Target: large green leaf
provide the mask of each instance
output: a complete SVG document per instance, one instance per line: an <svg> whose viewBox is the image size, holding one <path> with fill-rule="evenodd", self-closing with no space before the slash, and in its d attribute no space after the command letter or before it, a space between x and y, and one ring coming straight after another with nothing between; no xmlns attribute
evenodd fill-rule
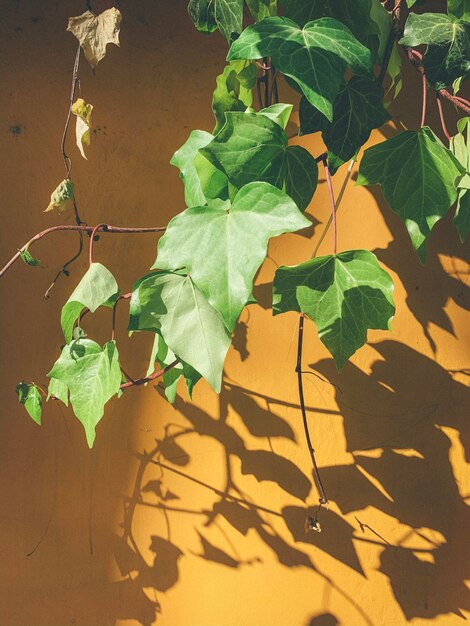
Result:
<svg viewBox="0 0 470 626"><path fill-rule="evenodd" d="M37 424L41 425L42 405L42 399L40 391L34 383L20 382L16 387L16 391L18 396L19 402L24 405L27 412L30 416Z"/></svg>
<svg viewBox="0 0 470 626"><path fill-rule="evenodd" d="M238 189L252 181L263 181L268 182L283 190L294 199L300 209L303 210L308 206L316 187L318 175L318 168L314 158L301 146L288 146L286 135L282 127L267 114L251 112L227 112L226 117L226 124L214 139L200 151L216 168L223 171L234 186Z"/></svg>
<svg viewBox="0 0 470 626"><path fill-rule="evenodd" d="M130 305L130 330L159 330L166 344L175 354L201 374L218 393L220 391L223 365L226 354L231 342L230 336L218 311L212 307L193 281L190 276L182 272L159 271L148 275L139 280L134 287Z"/></svg>
<svg viewBox="0 0 470 626"><path fill-rule="evenodd" d="M93 313L100 305L112 306L118 295L119 289L115 279L108 269L100 263L92 263L62 309L61 318L61 324L65 339L68 344L72 340L73 328L74 324L79 317L83 309L87 308Z"/></svg>
<svg viewBox="0 0 470 626"><path fill-rule="evenodd" d="M225 112L230 111L244 111L253 104L252 90L256 83L257 69L256 65L250 61L231 61L224 69L224 71L216 78L216 88L213 94L212 103L212 109L217 122L213 132L215 135L220 130L225 123Z"/></svg>
<svg viewBox="0 0 470 626"><path fill-rule="evenodd" d="M186 210L171 220L164 235L158 242L158 255L154 267L167 270L187 267L192 279L208 300L221 314L228 329L232 332L243 308L252 294L254 276L265 258L269 239L283 233L295 231L310 226L311 222L303 216L289 196L268 183L254 182L243 187L235 197L233 204L214 203L208 207L194 207Z"/></svg>
<svg viewBox="0 0 470 626"><path fill-rule="evenodd" d="M427 126L415 131L405 131L388 140L366 150L361 161L357 184L363 185L372 184L380 184L385 198L390 206L404 221L414 246L423 263L426 256L426 239L436 222L444 216L457 197L456 180L463 174L463 169L455 157L440 141Z"/></svg>
<svg viewBox="0 0 470 626"><path fill-rule="evenodd" d="M453 153L464 169L465 173L460 180L458 184L458 198L456 210L454 218L454 223L459 233L461 241L464 242L470 231L470 117L459 119L458 126L458 133L452 138L450 147Z"/></svg>
<svg viewBox="0 0 470 626"><path fill-rule="evenodd" d="M383 89L375 78L363 77L353 77L345 85L335 101L333 109L333 119L331 123L316 109L310 105L306 99L302 98L300 105L300 131L301 135L321 130L323 139L328 149L328 160L333 173L345 162L350 159L367 140L372 130L379 127L391 118L383 106Z"/></svg>
<svg viewBox="0 0 470 626"><path fill-rule="evenodd" d="M370 51L357 40L346 26L337 20L326 17L307 23L302 30L290 19L278 17L271 17L248 27L232 45L227 59L257 59L265 56L272 57L272 62L278 70L295 81L311 104L317 108L331 121L333 102L339 91L345 70L348 66L357 74L366 74L372 72L372 60Z"/></svg>
<svg viewBox="0 0 470 626"><path fill-rule="evenodd" d="M379 44L379 28L372 14L378 12L377 4L383 10L380 0L356 0L352 1L338 0L282 0L285 17L289 18L302 27L308 22L324 17L334 18L348 27L355 37L375 54Z"/></svg>
<svg viewBox="0 0 470 626"><path fill-rule="evenodd" d="M424 55L424 67L428 81L437 89L451 85L455 80L467 75L470 71L470 25L463 21L453 19L449 16L439 13L425 13L421 15L411 13L407 20L403 37L400 41L401 45L410 47L427 44L427 49Z"/></svg>
<svg viewBox="0 0 470 626"><path fill-rule="evenodd" d="M185 379L186 384L189 395L191 398L194 385L200 380L201 376L197 371L188 364L180 360L179 363L163 375L163 383L167 400L172 404L174 403L176 396L178 382L181 378ZM156 332L153 347L146 376L151 375L155 370L155 363L163 368L169 365L179 358L168 347L160 333Z"/></svg>
<svg viewBox="0 0 470 626"><path fill-rule="evenodd" d="M296 266L278 268L275 275L273 290L273 315L295 310L305 314L315 322L320 339L334 357L337 368L341 370L352 354L366 342L368 329L389 329L395 309L393 299L393 282L388 273L381 269L374 254L365 250L353 250L334 255L315 258Z"/></svg>
<svg viewBox="0 0 470 626"><path fill-rule="evenodd" d="M56 379L68 387L71 402L75 415L84 427L88 444L91 449L95 439L95 427L104 414L104 405L120 391L121 377L117 348L114 341L105 344L103 348L93 341L86 339L79 339L65 346L59 358L48 375L52 379Z"/></svg>
<svg viewBox="0 0 470 626"><path fill-rule="evenodd" d="M174 154L170 163L178 168L185 188L185 202L188 207L204 205L207 199L222 196L227 197L227 178L221 171L217 169L205 158L198 151L212 141L213 135L205 131L193 130L188 139Z"/></svg>
<svg viewBox="0 0 470 626"><path fill-rule="evenodd" d="M233 33L238 34L242 31L243 9L243 0L190 0L188 7L188 12L196 27L203 32L213 32L217 27L226 39L230 41Z"/></svg>

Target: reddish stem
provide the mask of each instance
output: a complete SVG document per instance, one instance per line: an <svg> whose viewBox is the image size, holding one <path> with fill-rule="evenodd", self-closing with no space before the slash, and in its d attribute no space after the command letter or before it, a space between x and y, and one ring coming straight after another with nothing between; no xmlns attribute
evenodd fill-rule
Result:
<svg viewBox="0 0 470 626"><path fill-rule="evenodd" d="M115 338L116 315L116 311L118 302L121 300L127 299L131 298L132 294L132 293L133 292L129 293L118 296L115 303L114 303L112 315L112 325L111 340L114 340Z"/></svg>
<svg viewBox="0 0 470 626"><path fill-rule="evenodd" d="M426 115L427 97L427 82L425 74L423 72L422 77L422 107L421 126L422 128L425 124Z"/></svg>
<svg viewBox="0 0 470 626"><path fill-rule="evenodd" d="M104 226L106 226L107 225L102 223L97 225L96 225L91 232L89 247L89 263L90 267L93 262L93 245L95 237L97 231Z"/></svg>
<svg viewBox="0 0 470 626"><path fill-rule="evenodd" d="M177 359L164 368L150 375L150 376L120 384L120 388L123 389L133 386L137 386L142 385L155 379L163 375L167 372L173 368L179 363L179 359Z"/></svg>
<svg viewBox="0 0 470 626"><path fill-rule="evenodd" d="M0 271L0 278L20 257L20 252L23 251L33 243L41 239L51 233L61 231L78 231L92 233L94 229L94 227L83 225L59 225L44 230L35 235L25 244L18 251L7 263ZM167 227L118 227L106 224L102 224L98 230L108 233L127 234L152 233L165 231Z"/></svg>
<svg viewBox="0 0 470 626"><path fill-rule="evenodd" d="M446 137L449 142L451 141L452 137L449 132L446 125L445 120L442 104L439 94L438 92L436 95L436 100L440 118L442 129Z"/></svg>

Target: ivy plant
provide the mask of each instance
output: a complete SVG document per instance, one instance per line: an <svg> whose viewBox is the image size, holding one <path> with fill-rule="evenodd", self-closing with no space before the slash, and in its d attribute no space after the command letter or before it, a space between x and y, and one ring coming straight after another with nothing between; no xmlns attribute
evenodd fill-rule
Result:
<svg viewBox="0 0 470 626"><path fill-rule="evenodd" d="M89 236L89 268L63 306L60 318L65 340L60 356L50 370L48 392L36 383L21 382L17 387L18 397L34 421L40 425L43 397L68 403L83 427L90 448L107 402L122 395L130 387L159 379L169 403L174 401L182 378L190 395L203 377L216 393L222 389L224 361L242 310L255 303L252 293L255 276L266 257L269 239L306 230L317 210L315 195L319 176L325 177L332 212L321 237L332 227L332 253L277 268L273 285L273 315L290 312L299 314L297 373L300 407L322 505L328 500L318 472L306 422L302 377L302 346L305 320L310 318L340 371L366 342L369 329L390 330L395 310L392 278L371 251L359 249L337 251L337 212L342 196L334 197L332 178L344 172L343 189L350 177L353 163L359 161L358 185L379 185L387 205L402 219L420 263L426 262L426 245L436 223L451 210L462 243L470 230L469 102L458 93L470 73L470 15L465 1L449 0L446 11L433 14L412 0L393 2L313 0L189 0L188 13L197 29L208 35L218 30L227 42L226 66L216 78L211 107L215 117L213 129L193 130L182 146L176 146L169 162L179 169L186 204L166 226L139 228L101 224L89 227L81 219L65 143L71 119L75 119L77 151L83 157L91 139L93 105L76 96L81 52L94 69L105 57L107 44L119 44L121 14L115 7L96 16L91 10L69 20L68 30L78 39L72 82L72 93L61 146L66 176L52 192L46 212L73 210L76 224L51 227L32 237L0 271L2 276L19 257L32 268L40 264L28 250L35 241L58 230L76 230L81 252ZM135 281L132 293L122 294L110 270L92 259L95 239L114 233L162 233L151 272ZM390 122L389 101L401 90L401 62L410 62L417 71L410 80L424 85L420 127L399 131L361 152L372 131ZM116 305L129 301L128 331L150 333L154 339L147 372L142 378L131 378L121 366L114 331ZM86 336L86 317L101 307L112 308L111 340L102 346ZM289 144L294 106L299 112L299 135L320 133L326 150L315 156L303 147ZM434 98L440 115L441 129L426 126L428 98ZM452 106L461 116L454 133L449 131L446 113ZM279 87L282 80L291 87L292 102L279 102ZM57 275L69 274L73 256Z"/></svg>

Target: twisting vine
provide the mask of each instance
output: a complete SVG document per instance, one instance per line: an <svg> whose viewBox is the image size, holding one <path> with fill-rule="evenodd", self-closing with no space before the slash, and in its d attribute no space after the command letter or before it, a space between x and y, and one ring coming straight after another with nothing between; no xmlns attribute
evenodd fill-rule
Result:
<svg viewBox="0 0 470 626"><path fill-rule="evenodd" d="M72 74L71 93L61 145L66 177L53 192L47 210L63 211L71 202L77 224L50 227L33 236L0 270L0 277L20 258L31 266L39 264L28 250L33 243L57 231L75 231L79 237L79 251L62 266L45 295L83 250L83 234L89 235L89 268L61 310L61 323L66 344L50 372L47 397L71 403L76 417L82 422L90 447L107 401L131 387L162 379L168 401L174 401L179 380L184 378L189 394L203 377L217 393L221 389L224 362L240 312L252 301L253 278L266 257L269 238L308 227L311 223L305 213L316 193L319 163L323 167L331 211L311 258L295 266L280 266L273 281L273 315L293 311L299 314L296 372L302 421L319 497L317 513L307 517L307 529L320 530L318 511L328 503L310 434L303 385L302 355L305 319L314 320L320 339L332 355L339 370L367 340L368 329L389 329L395 310L392 279L369 250L338 251L337 214L355 163L359 161L358 185L380 185L387 203L403 220L421 262L426 260L426 242L435 224L455 205L454 223L463 242L470 231L469 148L470 118L462 117L453 136L445 118L445 105L469 115L470 103L458 93L470 70L470 16L465 3L450 2L446 13L415 12L414 0L360 0L352 4L293 0L239 2L236 10L224 11L224 1L190 0L188 12L197 29L207 33L219 30L229 43L226 69L217 78L212 104L216 123L212 133L195 129L171 159L184 182L186 208L165 226L121 227L106 224L86 225L79 214L66 144L72 115L76 117L77 146L83 157L90 142L92 106L81 97L79 73L81 51L93 68L105 57L107 43L119 44L121 13L113 8L95 16L88 2L86 13L69 19L68 29L79 41ZM92 258L96 233L122 234L163 232L152 272L136 281L132 293L122 295L111 272ZM422 85L421 125L417 130L407 130L360 153L372 132L390 120L387 108L402 86L401 58L407 58L420 74ZM129 300L129 331L153 333L154 343L146 376L131 378L120 365L116 341L117 303ZM315 158L300 145L289 145L286 130L294 105L279 102L279 81L283 79L299 94L299 135L321 132L326 151ZM83 318L102 306L112 308L111 339L103 347L88 338L82 326ZM40 423L44 392L38 384L21 382L17 388L19 399L36 422ZM433 90L444 136L450 142L447 148L426 124L428 95ZM335 199L332 177L349 162L340 191ZM319 247L332 227L332 253L317 257ZM230 470L227 466L227 493L230 488ZM253 91L259 107L253 108ZM411 163L406 176L399 175Z"/></svg>

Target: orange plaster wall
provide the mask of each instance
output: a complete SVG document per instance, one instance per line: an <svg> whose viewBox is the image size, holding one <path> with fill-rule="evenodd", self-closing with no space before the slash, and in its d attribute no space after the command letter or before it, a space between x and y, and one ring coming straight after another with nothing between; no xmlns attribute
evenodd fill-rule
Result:
<svg viewBox="0 0 470 626"><path fill-rule="evenodd" d="M318 501L301 427L294 371L296 315L271 317L270 286L276 266L308 259L328 217L327 192L323 176L308 212L316 224L310 233L283 236L270 244L269 257L258 274L255 295L261 304L244 311L226 362L224 391L218 398L203 381L195 390L193 403L182 393L173 409L152 387L130 390L107 407L92 452L87 449L82 427L63 405L48 403L39 429L17 403L14 387L21 378L42 383L61 346L60 309L86 268L86 254L57 283L48 302L42 294L78 242L74 234L56 234L33 247L44 268L35 270L18 263L1 281L2 376L0 553L1 557L0 626L345 626L460 626L470 615L468 553L468 315L468 265L449 218L434 229L426 267L420 267L401 222L385 205L378 190L348 186L338 217L339 249L366 248L374 251L395 280L397 312L392 333L370 332L370 341L338 375L311 322L306 327L304 366L319 374L305 377L309 421L331 507L321 514L322 533L304 534L305 511ZM182 186L169 160L193 128L212 130L210 102L216 75L222 70L226 47L218 33L208 38L192 29L183 0L129 1L117 3L123 14L121 48L112 47L94 74L84 62L80 70L82 96L94 105L94 132L87 162L80 157L71 134L69 146L80 209L88 224L163 225L184 206ZM43 213L52 189L63 178L60 144L76 42L65 30L68 15L80 14L83 2L4 1L1 20L2 106L2 209L1 252L5 261L32 233L73 218ZM125 293L155 260L155 235L102 236L95 248L95 257L111 269ZM406 69L407 88L392 111L393 124L371 136L370 145L392 135L400 124L414 128L419 121L420 87L418 76ZM126 304L118 312L118 340L124 367L137 376L145 372L151 338L126 335ZM105 310L88 319L88 332L100 342L109 339L110 314ZM317 155L323 148L317 137L296 140ZM328 236L319 253L328 253L332 244ZM429 121L437 128L433 102ZM237 501L223 498L227 486ZM342 173L333 180L338 192ZM95 1L96 11L109 6Z"/></svg>

